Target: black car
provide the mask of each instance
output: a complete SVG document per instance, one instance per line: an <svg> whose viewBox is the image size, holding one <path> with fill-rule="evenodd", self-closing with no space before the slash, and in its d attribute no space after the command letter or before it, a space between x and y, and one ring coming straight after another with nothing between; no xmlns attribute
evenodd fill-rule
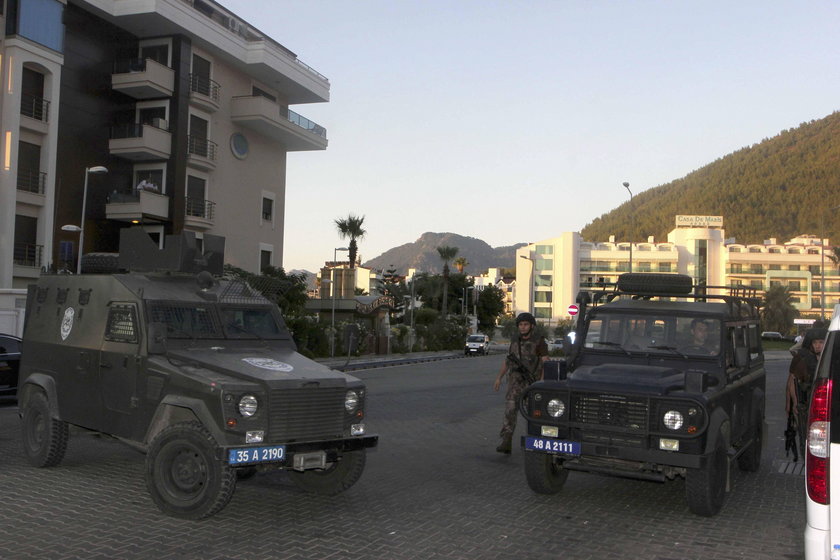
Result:
<svg viewBox="0 0 840 560"><path fill-rule="evenodd" d="M0 334L0 396L14 396L17 392L19 367L21 352L21 339L15 336L7 334Z"/></svg>
<svg viewBox="0 0 840 560"><path fill-rule="evenodd" d="M522 438L526 478L532 490L539 493L559 493L570 470L663 482L684 477L688 508L697 515L712 516L719 512L727 495L730 464L736 462L742 471L755 471L759 468L765 427L765 371L759 328L758 300L752 291L692 284L691 277L671 274L623 274L613 290L578 296L583 320L577 325L575 343L566 362L547 362L544 379L531 385L522 395L520 411L527 420L527 435Z"/></svg>

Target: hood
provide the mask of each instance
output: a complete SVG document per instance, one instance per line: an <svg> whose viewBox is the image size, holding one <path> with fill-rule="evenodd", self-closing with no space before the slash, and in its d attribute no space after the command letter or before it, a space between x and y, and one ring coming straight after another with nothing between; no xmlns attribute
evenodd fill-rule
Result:
<svg viewBox="0 0 840 560"><path fill-rule="evenodd" d="M242 348L206 347L195 347L168 351L167 357L173 362L183 362L177 365L197 367L220 374L220 379L227 377L266 384L270 387L274 386L316 381L323 387L345 386L348 380L356 381L356 378L318 363L290 349L277 349L261 347Z"/></svg>
<svg viewBox="0 0 840 560"><path fill-rule="evenodd" d="M581 366L568 375L567 382L571 390L579 390L603 392L607 391L643 393L658 395L663 395L678 390L682 390L685 385L685 375L683 370L675 368L644 365L620 364L602 364L593 366Z"/></svg>

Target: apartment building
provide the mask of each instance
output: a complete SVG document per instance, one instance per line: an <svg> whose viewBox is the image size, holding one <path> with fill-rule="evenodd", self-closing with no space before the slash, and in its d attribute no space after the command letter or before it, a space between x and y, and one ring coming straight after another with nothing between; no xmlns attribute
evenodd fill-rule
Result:
<svg viewBox="0 0 840 560"><path fill-rule="evenodd" d="M651 236L644 242L615 241L614 235L604 242L584 242L578 232L566 232L557 237L530 244L517 250L516 279L513 299L515 312L531 310L539 320L549 323L569 318L568 309L580 290L596 289L604 283L615 282L620 274L630 271L641 272L682 273L710 286L744 286L755 288L761 296L771 286L785 286L791 291L793 304L804 317L816 318L826 315L840 300L840 275L829 240L812 235L802 235L785 242L772 238L759 244L742 244L725 237L722 216L676 216L675 229L669 233L666 241L656 241Z"/></svg>
<svg viewBox="0 0 840 560"><path fill-rule="evenodd" d="M44 270L78 270L80 254L117 251L120 228L140 227L161 245L165 234L192 231L200 244L204 233L226 236L226 262L256 273L266 265L282 266L287 153L327 149L326 130L289 107L329 101L330 82L285 47L212 0L0 0L4 33L0 45L0 118L3 166L0 172L0 310L0 330L20 330L3 324L3 316L21 316L21 290Z"/></svg>

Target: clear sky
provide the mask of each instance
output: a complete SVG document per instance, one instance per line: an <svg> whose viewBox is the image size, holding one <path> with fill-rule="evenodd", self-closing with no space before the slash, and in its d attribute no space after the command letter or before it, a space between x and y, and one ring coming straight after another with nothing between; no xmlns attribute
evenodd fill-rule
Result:
<svg viewBox="0 0 840 560"><path fill-rule="evenodd" d="M340 240L333 222L351 213L365 216L366 237L358 242L363 261L392 248L415 240L424 232L449 232L479 238L494 247L537 241L579 229L630 198L621 182L629 181L634 194L681 177L721 157L810 120L823 118L840 108L840 1L727 1L326 0L220 0L223 5L295 53L331 81L331 102L292 106L295 111L327 128L328 150L288 154L284 268L316 270L348 241Z"/></svg>

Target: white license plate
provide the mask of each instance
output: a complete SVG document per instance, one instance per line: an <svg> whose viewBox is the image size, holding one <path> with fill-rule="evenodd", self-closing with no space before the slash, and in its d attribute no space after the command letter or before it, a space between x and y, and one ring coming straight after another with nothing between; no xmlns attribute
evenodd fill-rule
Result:
<svg viewBox="0 0 840 560"><path fill-rule="evenodd" d="M253 464L258 463L282 461L285 459L285 446L280 445L278 446L271 446L248 448L230 449L228 459L229 465Z"/></svg>
<svg viewBox="0 0 840 560"><path fill-rule="evenodd" d="M525 449L550 453L577 455L581 455L581 446L580 442L561 440L552 438L538 437L526 437L525 444Z"/></svg>

